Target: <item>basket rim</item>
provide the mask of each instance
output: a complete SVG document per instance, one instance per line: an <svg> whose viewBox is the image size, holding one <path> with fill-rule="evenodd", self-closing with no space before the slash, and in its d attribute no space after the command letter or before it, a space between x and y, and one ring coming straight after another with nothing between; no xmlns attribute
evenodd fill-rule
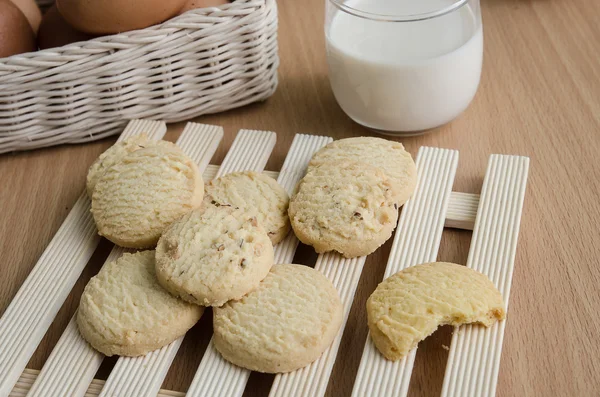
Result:
<svg viewBox="0 0 600 397"><path fill-rule="evenodd" d="M179 30L186 27L185 25L202 23L208 25L215 25L228 22L233 18L246 16L252 13L258 8L268 5L277 0L231 0L230 3L217 6L193 9L169 19L161 23L145 28L114 34L102 36L83 41L71 43L63 46L13 55L8 57L0 58L0 66L20 66L29 61L43 60L48 57L54 58L78 50L96 50L121 39L147 39L148 33L162 33L166 30ZM199 21L197 17L207 17L207 21Z"/></svg>

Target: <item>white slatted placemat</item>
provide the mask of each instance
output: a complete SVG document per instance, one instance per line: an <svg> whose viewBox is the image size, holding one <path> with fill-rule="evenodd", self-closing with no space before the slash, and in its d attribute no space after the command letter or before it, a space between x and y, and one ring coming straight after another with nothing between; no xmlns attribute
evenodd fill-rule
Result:
<svg viewBox="0 0 600 397"><path fill-rule="evenodd" d="M0 320L0 396L8 395L25 367L96 248L100 240L90 210L90 201L85 191L80 197L8 307ZM145 132L155 139L159 139L166 133L166 126L164 122L142 120L133 120L127 125L120 139Z"/></svg>
<svg viewBox="0 0 600 397"><path fill-rule="evenodd" d="M204 396L209 397L213 396L226 397L242 396L251 372L245 369L231 364L222 358L215 348L211 339L209 344L186 396ZM333 140L328 137L302 135L298 134L295 137L277 180L280 185L291 195L297 183L304 174L312 154ZM298 245L298 241L294 234L290 233L284 240L275 247L275 263L291 263Z"/></svg>
<svg viewBox="0 0 600 397"><path fill-rule="evenodd" d="M29 393L30 396L83 396L102 362L104 356L93 349L79 334L76 323L76 313L72 318L42 369L37 379ZM202 125L188 122L177 143L201 168L207 165L217 148L223 136L223 131L221 127ZM105 263L114 261L124 253L125 249L115 246L109 255Z"/></svg>
<svg viewBox="0 0 600 397"><path fill-rule="evenodd" d="M141 357L120 357L110 374L99 396L115 396L124 397L153 396L157 394L172 362L183 340L183 336L167 346ZM276 134L268 131L241 130L238 134L218 171L217 176L221 176L232 172L251 170L259 172L263 170L270 156L276 142Z"/></svg>
<svg viewBox="0 0 600 397"><path fill-rule="evenodd" d="M468 266L487 275L502 293L506 307L508 306L522 211L528 174L529 159L525 157L501 155L492 155L489 161L483 187L467 263ZM506 321L500 321L489 328L469 325L458 328L453 335L442 391L443 397L462 396L495 396Z"/></svg>
<svg viewBox="0 0 600 397"><path fill-rule="evenodd" d="M269 396L324 396L328 383L330 374L334 364L346 321L353 301L355 292L364 263L365 258L344 259L335 253L329 253L319 257L315 268L323 273L331 280L338 290L344 306L344 318L341 330L332 344L317 361L306 367L290 373L277 375ZM419 183L412 198L406 203L401 216L394 240L397 241L407 228L405 219L415 211L411 209L425 207L435 213L437 208L436 203L427 194L433 187L437 187L436 182L442 180L445 191L444 200L438 204L443 210L439 210L441 217L440 236L444 219L445 210L447 206L456 168L457 152L442 149L426 148L421 148L417 157L417 167L419 174ZM423 225L415 224L411 232L418 232L422 230L418 227Z"/></svg>
<svg viewBox="0 0 600 397"><path fill-rule="evenodd" d="M82 195L0 321L0 397L17 383L10 395L68 396L77 395L144 396L148 395L181 396L183 393L158 390L179 347L181 340L139 359L120 358L106 383L92 379L103 358L85 343L72 343L76 339L81 340L73 318L39 375L29 370L20 373L98 244L99 239L89 211L89 199ZM491 156L481 197L477 195L450 191L456 167L457 151L422 147L417 161L420 177L419 188L403 210L384 277L407 266L435 259L444 220L446 227L472 229L477 218L468 265L488 275L497 285L508 303L517 240L528 169L528 158L513 156ZM454 335L442 394L446 396L465 395L495 395L505 321L488 329L466 326ZM407 395L415 351L404 360L392 364L381 357L368 338L352 395ZM250 372L227 363L216 351L211 342L188 393L193 396L242 396ZM270 396L320 396L325 393L342 336L341 331L333 344L316 363L296 372L276 376ZM263 161L258 154L263 145L253 146L252 139L236 139L221 168L210 166L207 151L214 152L218 143L211 149L194 145L204 127L196 125L196 134L183 133L178 145L196 149L185 152L197 161L200 157L199 168L205 168L204 180L240 169L262 169L268 156ZM344 304L344 326L366 258L344 259L333 253L319 256L315 268L325 274L336 286ZM331 138L297 135L281 173L269 172L290 192L302 175L312 153L331 140ZM152 138L159 138L166 130L164 123L137 120L130 123L120 139L139 132L157 132ZM276 249L276 263L291 262L298 242L291 233ZM273 139L266 144L269 153L275 144L274 133L246 131L255 134L273 134ZM112 251L107 260L115 260L124 251L118 247ZM232 154L237 144L244 149L241 156ZM245 163L259 164L259 168L243 167ZM430 195L431 199L418 199L419 194ZM422 182L427 174L432 180L428 183ZM439 190L444 180L450 184Z"/></svg>
<svg viewBox="0 0 600 397"><path fill-rule="evenodd" d="M420 176L419 187L403 212L403 218L395 237L394 244L384 275L384 279L408 267L436 260L455 174L458 162L458 152L453 150L426 148L420 148L417 166ZM386 360L376 349L369 335L364 348L352 395L357 396L373 395L382 396L398 396L408 389L416 348L403 360L394 362Z"/></svg>

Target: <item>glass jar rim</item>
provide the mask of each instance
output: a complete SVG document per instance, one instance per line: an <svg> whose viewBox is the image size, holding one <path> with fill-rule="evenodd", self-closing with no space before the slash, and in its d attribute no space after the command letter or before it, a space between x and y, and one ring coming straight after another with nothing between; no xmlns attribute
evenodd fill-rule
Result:
<svg viewBox="0 0 600 397"><path fill-rule="evenodd" d="M456 0L451 4L440 9L421 13L400 15L396 14L379 14L361 10L347 5L344 0L327 0L332 4L339 9L351 15L366 19L385 22L413 22L422 21L439 17L454 11L462 6L470 0Z"/></svg>

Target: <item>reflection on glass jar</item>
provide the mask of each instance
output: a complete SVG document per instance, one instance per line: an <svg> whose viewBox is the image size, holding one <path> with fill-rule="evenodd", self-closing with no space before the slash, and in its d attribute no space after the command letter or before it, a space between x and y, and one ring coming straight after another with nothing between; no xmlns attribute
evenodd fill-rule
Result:
<svg viewBox="0 0 600 397"><path fill-rule="evenodd" d="M389 134L408 135L442 125L454 119L467 108L476 93L480 78L483 54L483 38L479 0L327 0L325 29L330 82L337 101L345 112L354 120L363 125Z"/></svg>

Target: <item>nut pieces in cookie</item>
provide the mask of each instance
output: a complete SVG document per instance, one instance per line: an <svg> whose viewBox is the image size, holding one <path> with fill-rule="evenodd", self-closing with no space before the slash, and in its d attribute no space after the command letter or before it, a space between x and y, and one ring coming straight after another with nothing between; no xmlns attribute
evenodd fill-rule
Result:
<svg viewBox="0 0 600 397"><path fill-rule="evenodd" d="M233 207L206 205L189 213L171 225L160 238L156 250L156 272L160 284L174 295L193 303L204 306L219 306L232 299L239 299L257 287L261 280L265 278L273 264L274 256L273 246L267 234L254 215Z"/></svg>

